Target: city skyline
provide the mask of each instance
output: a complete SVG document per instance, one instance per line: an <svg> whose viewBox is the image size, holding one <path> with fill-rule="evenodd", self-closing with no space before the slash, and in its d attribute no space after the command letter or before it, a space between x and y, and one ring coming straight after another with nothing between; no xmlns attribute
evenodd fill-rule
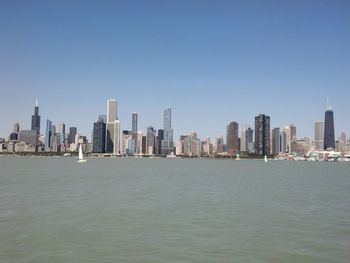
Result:
<svg viewBox="0 0 350 263"><path fill-rule="evenodd" d="M138 113L132 111L131 125L126 127L123 124L118 118L119 107L118 109L119 101L115 99L107 99L107 109L106 114L101 113L97 114L98 118L97 122L105 121L106 127L106 133L107 131L108 123L113 124L113 130L116 121L119 131L128 130L132 133L139 131L147 134L149 126L150 127L154 128L154 131L161 128L162 133L165 126L171 129L171 135L173 132L171 122L171 108L164 109L163 124L160 128L151 124L144 129L137 129L138 123ZM63 121L55 122L49 119L45 119L46 125L45 129L40 123L41 115L36 116L39 114L39 104L36 98L34 108L34 115L31 115L31 129L22 126L21 122L13 122L12 128L9 134L0 137L5 139L9 138L13 131L17 129L24 130L32 130L39 131L39 135L45 136L45 143L47 146L51 136L48 133L48 125L50 126L49 130L53 127L53 134L62 129L64 135L65 133L65 126L75 129L75 134L79 134L86 137L90 140L93 133L94 133L96 120L91 123L91 129L86 133L81 132L79 128L75 127L74 124L70 125ZM332 128L333 136L329 141L335 141L341 138L342 134L350 134L345 131L340 131L338 136L335 132L337 126L334 120L333 110L331 108L328 96L327 98L327 106L324 112L324 119L321 121L315 121L311 124L314 128L312 136L306 136L300 135L300 129L298 129L298 137L296 134L296 128L294 124L279 127L269 126L271 135L275 128L293 130L288 132L292 132L291 138L296 139L309 138L312 140L319 140L319 135L316 135L316 124L322 123L322 128L331 111L332 117ZM213 139L222 136L226 137L225 143L227 143L228 129L229 125L236 124L235 132L241 133L248 128L253 130L256 126L256 115L255 118L255 123L251 125L240 126L241 124L235 121L231 121L226 124L226 129L225 133L212 136L199 136L199 138L204 138L208 137ZM193 132L198 133L196 129L194 129L178 135L176 138L174 135L175 141L183 135L189 135ZM66 139L70 142L74 139L67 137L71 133L67 133ZM166 121L169 117L165 117L170 114L170 122ZM235 136L241 139L241 134ZM63 137L58 139L62 141ZM111 122L107 122L109 118ZM234 147L239 150L237 146ZM37 120L38 116L40 120ZM272 136L270 139L273 140ZM269 146L273 147L272 144ZM167 113L168 110L170 113Z"/></svg>
<svg viewBox="0 0 350 263"><path fill-rule="evenodd" d="M314 122L324 120L326 97L330 97L334 111L335 139L339 137L341 132L350 133L348 110L350 73L349 55L350 51L350 3L345 1L292 3L276 1L266 2L200 2L177 3L156 1L149 3L107 3L97 4L87 1L77 1L68 4L42 1L27 3L15 1L5 1L2 6L0 21L0 56L3 62L0 66L0 89L4 99L0 106L1 117L0 138L8 136L15 122L20 122L22 129L30 129L30 115L35 97L39 99L42 131L46 118L57 124L64 122L67 127L76 126L81 133L89 136L97 114L105 112L105 101L110 97L115 98L120 102L118 116L121 122L121 129L130 129L130 114L138 111L138 127L144 131L151 125L157 129L163 126L162 111L170 104L173 110L174 138L196 131L200 138L226 136L226 125L233 120L239 123L239 128L254 127L254 116L263 113L271 117L271 127L285 127L292 124L298 127L298 137L314 137Z"/></svg>

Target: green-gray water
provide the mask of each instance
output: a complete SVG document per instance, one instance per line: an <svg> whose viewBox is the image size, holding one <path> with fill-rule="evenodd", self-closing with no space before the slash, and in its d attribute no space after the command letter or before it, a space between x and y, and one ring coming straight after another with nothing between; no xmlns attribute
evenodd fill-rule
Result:
<svg viewBox="0 0 350 263"><path fill-rule="evenodd" d="M325 163L276 161L267 163L256 161L161 159L89 159L87 163L78 164L74 158L38 157L0 157L0 262L151 262L299 262L350 262L350 163Z"/></svg>

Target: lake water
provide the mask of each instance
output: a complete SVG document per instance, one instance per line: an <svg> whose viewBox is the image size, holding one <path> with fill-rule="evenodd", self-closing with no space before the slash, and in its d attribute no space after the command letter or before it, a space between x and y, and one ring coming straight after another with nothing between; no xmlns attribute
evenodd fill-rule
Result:
<svg viewBox="0 0 350 263"><path fill-rule="evenodd" d="M271 161L267 163L260 161L165 159L122 159L104 158L88 159L88 163L78 164L74 158L44 157L0 157L0 262L130 262L134 263L181 262L298 262L350 262L350 163L303 162Z"/></svg>

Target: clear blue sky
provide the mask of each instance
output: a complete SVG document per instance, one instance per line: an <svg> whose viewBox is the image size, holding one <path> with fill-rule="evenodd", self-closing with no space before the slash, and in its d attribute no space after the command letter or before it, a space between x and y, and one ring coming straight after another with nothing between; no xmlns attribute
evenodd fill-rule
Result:
<svg viewBox="0 0 350 263"><path fill-rule="evenodd" d="M41 121L41 133L45 132L45 124L47 117L56 124L63 122L68 126L77 126L79 131L85 135L90 136L93 123L100 114L105 114L107 98L116 98L119 103L119 117L123 129L131 129L131 114L135 111L139 113L139 127L143 130L150 125L161 129L164 109L171 105L173 113L173 126L176 140L180 134L197 131L200 137L225 135L226 125L231 121L237 121L241 128L247 125L254 126L254 116L262 112L271 116L271 127L282 127L293 123L297 128L297 137L313 136L313 122L324 119L327 95L331 98L335 116L336 137L343 130L350 136L350 1L301 1L84 1L25 1L3 0L0 4L0 137L7 137L16 121L20 122L22 129L29 129L35 98L39 99Z"/></svg>

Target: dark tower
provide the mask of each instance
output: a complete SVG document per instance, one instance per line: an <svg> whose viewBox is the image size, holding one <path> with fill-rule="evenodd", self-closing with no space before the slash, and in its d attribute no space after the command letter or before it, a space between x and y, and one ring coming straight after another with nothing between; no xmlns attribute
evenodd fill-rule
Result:
<svg viewBox="0 0 350 263"><path fill-rule="evenodd" d="M105 143L106 127L105 118L102 117L104 116L100 116L97 122L94 123L93 130L93 152L96 153L104 153L105 151Z"/></svg>
<svg viewBox="0 0 350 263"><path fill-rule="evenodd" d="M230 122L228 126L227 127L226 139L227 149L228 154L232 156L239 152L239 146L238 127L239 127L237 122Z"/></svg>
<svg viewBox="0 0 350 263"><path fill-rule="evenodd" d="M40 135L40 118L39 111L38 102L36 99L36 102L34 110L34 115L32 115L31 126L31 130L36 131L36 137L37 137L36 141L36 145L35 146L37 152L38 148L38 138Z"/></svg>
<svg viewBox="0 0 350 263"><path fill-rule="evenodd" d="M325 113L324 132L324 149L326 150L329 148L335 149L335 144L334 125L334 119L333 112L331 109L331 105L330 107L329 103L327 99L327 110Z"/></svg>
<svg viewBox="0 0 350 263"><path fill-rule="evenodd" d="M270 117L263 114L259 114L261 115L255 117L255 152L256 154L261 156L270 154Z"/></svg>
<svg viewBox="0 0 350 263"><path fill-rule="evenodd" d="M39 136L40 134L40 117L39 112L38 101L36 101L36 104L34 110L34 115L32 115L31 127L31 131L32 130L36 131Z"/></svg>

